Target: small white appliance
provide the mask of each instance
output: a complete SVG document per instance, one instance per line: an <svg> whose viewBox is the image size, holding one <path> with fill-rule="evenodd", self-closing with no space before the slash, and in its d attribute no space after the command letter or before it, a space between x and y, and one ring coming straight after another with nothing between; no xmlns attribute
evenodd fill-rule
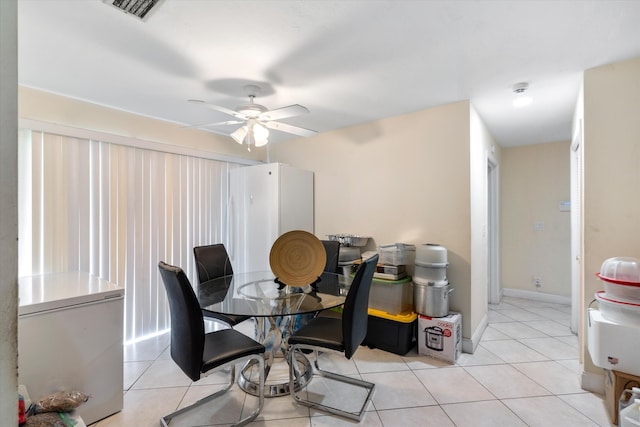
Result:
<svg viewBox="0 0 640 427"><path fill-rule="evenodd" d="M640 325L621 323L606 319L599 310L588 308L588 350L594 364L599 367L624 372L633 375L640 376L640 365L638 361L640 357Z"/></svg>

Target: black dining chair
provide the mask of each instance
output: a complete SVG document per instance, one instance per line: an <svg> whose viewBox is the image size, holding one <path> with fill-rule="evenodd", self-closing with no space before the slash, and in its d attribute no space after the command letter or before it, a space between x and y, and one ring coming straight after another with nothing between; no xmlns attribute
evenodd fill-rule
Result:
<svg viewBox="0 0 640 427"><path fill-rule="evenodd" d="M194 257L196 266L198 282L200 284L210 280L233 274L233 269L227 252L224 244L211 244L213 245L198 246L193 248ZM232 327L250 318L250 316L227 314L218 313L203 309L203 315L207 318L216 320L223 323L227 326ZM221 289L222 292L226 292L226 289ZM224 287L223 282L219 286Z"/></svg>
<svg viewBox="0 0 640 427"><path fill-rule="evenodd" d="M338 273L339 261L339 249L340 245L339 241L323 240L322 239L322 243L325 249L326 255L326 262L324 270L326 272L334 273Z"/></svg>
<svg viewBox="0 0 640 427"><path fill-rule="evenodd" d="M290 393L297 402L304 405L355 420L360 421L376 385L366 381L322 370L318 363L318 348L342 352L347 359L351 359L354 354L367 335L369 293L378 258L377 254L362 263L356 272L353 280L348 291L341 317L328 317L320 316L313 319L288 338L289 350L288 354ZM295 352L309 350L313 351L315 358L314 365L318 375L335 381L349 384L364 389L366 396L359 410L355 412L326 405L320 402L309 400L310 395L320 395L309 391L307 399L302 397L303 392L297 393L294 384L300 371L296 361ZM332 394L331 388L327 394Z"/></svg>
<svg viewBox="0 0 640 427"><path fill-rule="evenodd" d="M160 262L158 266L168 298L171 322L171 341L170 348L171 358L192 381L197 381L203 376L226 367L234 368L236 363L245 361L258 364L259 374L259 399L257 407L251 414L232 425L242 426L254 420L262 409L264 401L264 357L265 347L242 333L230 328L208 333L205 333L203 315L193 289L187 277L181 268ZM231 369L230 380L222 390L199 400L195 403L161 418L161 425L168 427L171 420L179 415L198 407L227 392L235 382L235 369Z"/></svg>

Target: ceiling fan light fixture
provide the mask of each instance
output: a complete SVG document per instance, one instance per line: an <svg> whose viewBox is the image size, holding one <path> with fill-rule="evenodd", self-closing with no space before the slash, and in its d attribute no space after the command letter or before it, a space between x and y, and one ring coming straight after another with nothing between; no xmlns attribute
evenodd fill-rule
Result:
<svg viewBox="0 0 640 427"><path fill-rule="evenodd" d="M256 147L260 147L266 145L268 142L269 132L267 128L260 124L257 123L252 126L253 131L253 135L255 142Z"/></svg>
<svg viewBox="0 0 640 427"><path fill-rule="evenodd" d="M229 135L239 144L243 144L244 140L247 135L247 126L242 126L232 133Z"/></svg>

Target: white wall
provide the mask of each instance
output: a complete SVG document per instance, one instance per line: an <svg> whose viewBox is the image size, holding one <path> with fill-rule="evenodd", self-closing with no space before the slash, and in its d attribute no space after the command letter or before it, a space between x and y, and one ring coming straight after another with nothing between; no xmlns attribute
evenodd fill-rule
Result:
<svg viewBox="0 0 640 427"><path fill-rule="evenodd" d="M0 76L0 201L0 267L0 313L2 313L0 321L0 391L0 425L7 426L17 425L17 310L18 303L17 280L17 97L17 0L1 0L0 5Z"/></svg>
<svg viewBox="0 0 640 427"><path fill-rule="evenodd" d="M486 309L486 276L476 272L475 283L471 278L472 250L471 182L480 182L470 173L472 151L475 163L486 162L486 158L476 159L477 155L485 156L484 148L489 138L476 115L473 120L474 126L478 131L471 150L471 108L469 102L465 101L322 134L315 137L271 145L271 160L315 171L315 233L322 238L327 234L348 233L371 236L374 240L367 249L373 249L377 245L398 242L418 244L433 242L444 245L448 250L450 264L448 278L455 290L451 295L451 310L463 312L463 336L467 339L472 337ZM481 175L486 176L484 166L474 168L474 176L482 169ZM472 297L477 291L482 297ZM487 221L484 215L478 222Z"/></svg>
<svg viewBox="0 0 640 427"><path fill-rule="evenodd" d="M602 289L601 283L595 276L605 259L617 256L627 256L640 258L640 199L639 195L640 176L640 58L587 70L584 75L584 120L583 124L584 166L583 234L584 238L584 258L582 274L584 281L584 293L582 305L584 311L594 297L595 292ZM582 347L586 371L597 373L601 371L591 363L585 343ZM586 326L583 322L582 329L584 334Z"/></svg>
<svg viewBox="0 0 640 427"><path fill-rule="evenodd" d="M502 286L505 288L556 295L569 298L571 294L570 221L570 212L561 212L559 208L560 201L570 201L570 141L548 143L502 149L503 166L501 172L501 246ZM541 287L535 287L533 281L534 276L541 278ZM536 223L543 224L543 230L536 229Z"/></svg>

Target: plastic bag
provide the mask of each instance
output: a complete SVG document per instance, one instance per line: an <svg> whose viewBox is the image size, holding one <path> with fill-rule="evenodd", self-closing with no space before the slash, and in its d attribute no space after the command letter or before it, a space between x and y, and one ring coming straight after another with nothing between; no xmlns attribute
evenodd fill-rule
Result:
<svg viewBox="0 0 640 427"><path fill-rule="evenodd" d="M35 413L37 414L45 412L69 412L76 408L88 400L90 396L77 391L59 391L39 400L35 404Z"/></svg>
<svg viewBox="0 0 640 427"><path fill-rule="evenodd" d="M69 425L59 413L47 412L49 413L42 413L27 417L25 427L68 427Z"/></svg>

